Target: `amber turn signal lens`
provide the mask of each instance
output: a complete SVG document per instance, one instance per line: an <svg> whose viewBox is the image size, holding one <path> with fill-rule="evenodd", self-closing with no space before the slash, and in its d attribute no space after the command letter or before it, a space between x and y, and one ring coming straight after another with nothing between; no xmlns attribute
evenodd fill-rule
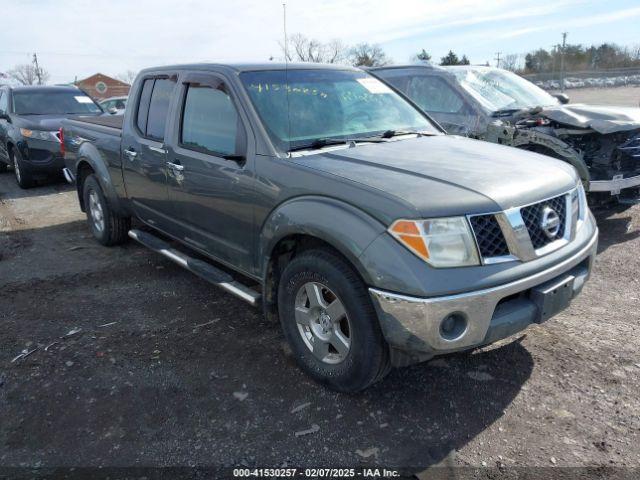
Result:
<svg viewBox="0 0 640 480"><path fill-rule="evenodd" d="M429 260L429 252L425 240L422 236L417 222L404 220L399 220L394 223L390 229L390 231L394 236L398 240L418 256L425 260Z"/></svg>

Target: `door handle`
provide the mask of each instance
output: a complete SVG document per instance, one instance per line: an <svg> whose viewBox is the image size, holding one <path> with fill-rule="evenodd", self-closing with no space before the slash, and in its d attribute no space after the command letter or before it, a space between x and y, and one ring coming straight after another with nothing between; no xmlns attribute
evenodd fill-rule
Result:
<svg viewBox="0 0 640 480"><path fill-rule="evenodd" d="M167 150L162 147L158 147L151 145L150 144L148 148L153 151L158 153L165 154L167 153Z"/></svg>
<svg viewBox="0 0 640 480"><path fill-rule="evenodd" d="M184 170L184 166L171 162L166 162L166 165L170 168L176 171L182 171Z"/></svg>
<svg viewBox="0 0 640 480"><path fill-rule="evenodd" d="M125 149L123 153L127 156L130 161L133 161L137 156L137 152L134 150L130 148L131 149Z"/></svg>

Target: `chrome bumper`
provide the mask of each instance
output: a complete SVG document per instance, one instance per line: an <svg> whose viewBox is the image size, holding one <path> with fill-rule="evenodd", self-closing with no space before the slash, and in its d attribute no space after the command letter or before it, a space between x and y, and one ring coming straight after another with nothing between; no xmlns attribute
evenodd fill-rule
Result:
<svg viewBox="0 0 640 480"><path fill-rule="evenodd" d="M598 232L596 228L594 234L586 246L569 258L546 270L510 283L487 289L449 296L430 298L410 297L371 288L370 293L377 311L385 338L392 347L406 351L433 355L471 348L490 343L513 334L531 324L541 315L527 291L542 284L572 277L573 297L579 293L590 274L597 248ZM463 323L461 327L451 335L443 334L442 325L444 320L452 315Z"/></svg>
<svg viewBox="0 0 640 480"><path fill-rule="evenodd" d="M610 180L598 180L589 182L589 192L611 192L612 195L619 194L621 190L634 187L640 186L640 175L637 176L624 178L621 176L614 176L614 178Z"/></svg>

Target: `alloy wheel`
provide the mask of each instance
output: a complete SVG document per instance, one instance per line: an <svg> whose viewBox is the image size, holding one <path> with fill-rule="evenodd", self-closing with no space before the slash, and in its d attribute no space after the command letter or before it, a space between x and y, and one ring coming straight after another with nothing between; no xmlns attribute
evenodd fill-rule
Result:
<svg viewBox="0 0 640 480"><path fill-rule="evenodd" d="M96 191L92 189L89 193L89 209L92 220L95 227L100 233L104 231L105 224L104 223L104 218L103 209L100 200Z"/></svg>
<svg viewBox="0 0 640 480"><path fill-rule="evenodd" d="M296 295L295 302L295 318L299 332L306 346L317 359L328 364L339 364L345 360L351 348L352 334L351 324L343 304L339 297L324 284L317 282L308 282L301 286Z"/></svg>

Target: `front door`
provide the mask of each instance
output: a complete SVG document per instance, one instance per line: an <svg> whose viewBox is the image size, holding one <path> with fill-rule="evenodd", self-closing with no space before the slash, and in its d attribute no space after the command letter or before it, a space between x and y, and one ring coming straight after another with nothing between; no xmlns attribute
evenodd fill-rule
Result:
<svg viewBox="0 0 640 480"><path fill-rule="evenodd" d="M169 208L167 192L167 157L165 143L165 131L176 84L176 77L161 76L144 79L137 101L137 109L131 120L133 128L127 129L133 132L123 136L121 148L125 186L135 212L143 221L165 229L168 222Z"/></svg>
<svg viewBox="0 0 640 480"><path fill-rule="evenodd" d="M252 265L251 252L255 233L253 218L254 187L253 166L255 159L255 145L248 122L238 105L231 90L222 78L212 73L191 73L181 77L179 115L175 116L172 138L168 146L168 174L169 197L174 209L175 220L181 222L184 227L183 241L222 261L249 272Z"/></svg>

